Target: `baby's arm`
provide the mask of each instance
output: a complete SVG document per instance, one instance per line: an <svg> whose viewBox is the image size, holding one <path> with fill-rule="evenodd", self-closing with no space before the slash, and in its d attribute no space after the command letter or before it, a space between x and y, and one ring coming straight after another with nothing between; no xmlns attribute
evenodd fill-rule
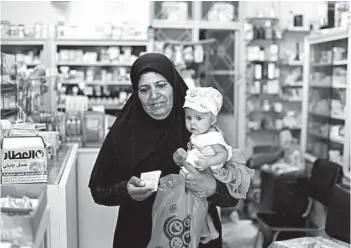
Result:
<svg viewBox="0 0 351 248"><path fill-rule="evenodd" d="M226 162L226 161L228 158L228 152L226 148L222 145L218 144L213 144L215 145L211 145L212 149L215 151L215 155L207 155L202 158L201 158L195 162L197 165L197 167L199 170L203 170L211 166L212 166Z"/></svg>

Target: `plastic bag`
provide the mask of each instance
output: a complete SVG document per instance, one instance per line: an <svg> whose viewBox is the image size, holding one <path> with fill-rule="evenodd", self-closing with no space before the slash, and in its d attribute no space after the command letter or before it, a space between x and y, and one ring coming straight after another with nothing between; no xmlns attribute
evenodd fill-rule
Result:
<svg viewBox="0 0 351 248"><path fill-rule="evenodd" d="M201 235L203 234L208 208L207 200L194 196L191 191L186 192L184 175L180 174L180 175L171 174L160 179L160 184L153 207L152 213L153 223L151 238L147 248L197 248L199 244Z"/></svg>

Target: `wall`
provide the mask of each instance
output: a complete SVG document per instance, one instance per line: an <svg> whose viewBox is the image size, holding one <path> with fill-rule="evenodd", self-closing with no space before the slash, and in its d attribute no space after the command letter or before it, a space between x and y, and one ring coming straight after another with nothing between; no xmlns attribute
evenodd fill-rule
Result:
<svg viewBox="0 0 351 248"><path fill-rule="evenodd" d="M35 22L54 23L55 17L56 17L51 6L51 1L1 1L1 20L8 20L12 23L17 24L34 24Z"/></svg>
<svg viewBox="0 0 351 248"><path fill-rule="evenodd" d="M321 3L326 1L249 1L245 3L245 15L248 17L255 16L259 11L263 11L268 8L273 8L276 14L279 19L279 23L282 27L286 27L288 23L289 17L289 13L291 10L295 14L302 14L308 25L311 22L319 22L319 16L327 13L321 8Z"/></svg>
<svg viewBox="0 0 351 248"><path fill-rule="evenodd" d="M127 21L136 26L143 26L147 27L146 23L149 21L149 11L144 11L149 9L150 2L146 1L105 1L102 3L98 1L54 1L1 1L1 20L8 20L12 23L17 24L33 24L36 22L42 22L46 24L55 24L59 16L65 16L67 23L78 24L93 24L107 22ZM139 8L134 8L137 4Z"/></svg>

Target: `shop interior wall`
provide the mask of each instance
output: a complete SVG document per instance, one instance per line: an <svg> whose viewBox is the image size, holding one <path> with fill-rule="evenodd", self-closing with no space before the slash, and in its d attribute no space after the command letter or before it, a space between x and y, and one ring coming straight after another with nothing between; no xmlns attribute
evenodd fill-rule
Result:
<svg viewBox="0 0 351 248"><path fill-rule="evenodd" d="M142 25L146 27L148 26L145 24L149 22L149 8L150 2L146 1L141 1L137 3L139 7L135 9L135 1L91 1L88 3L85 1L59 1L55 2L51 1L1 1L1 20L8 20L12 23L17 24L33 24L36 22L41 22L45 24L55 24L59 16L64 16L69 23L82 24L93 24L105 22L127 21L135 25Z"/></svg>
<svg viewBox="0 0 351 248"><path fill-rule="evenodd" d="M249 2L245 2L246 5L245 10L245 16L249 17L256 16L257 12L265 9L271 7L274 9L279 19L279 23L283 28L288 26L289 18L289 14L291 10L295 15L299 14L303 15L303 17L308 24L311 22L315 22L319 20L319 16L323 15L321 5L323 3L327 1L251 1Z"/></svg>

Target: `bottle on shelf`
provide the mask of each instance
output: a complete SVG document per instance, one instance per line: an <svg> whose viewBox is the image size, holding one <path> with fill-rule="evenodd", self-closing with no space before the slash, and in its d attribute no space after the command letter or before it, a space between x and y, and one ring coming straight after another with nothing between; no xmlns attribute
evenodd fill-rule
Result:
<svg viewBox="0 0 351 248"><path fill-rule="evenodd" d="M273 34L272 23L269 19L265 24L265 39L270 40L274 39L273 38Z"/></svg>

